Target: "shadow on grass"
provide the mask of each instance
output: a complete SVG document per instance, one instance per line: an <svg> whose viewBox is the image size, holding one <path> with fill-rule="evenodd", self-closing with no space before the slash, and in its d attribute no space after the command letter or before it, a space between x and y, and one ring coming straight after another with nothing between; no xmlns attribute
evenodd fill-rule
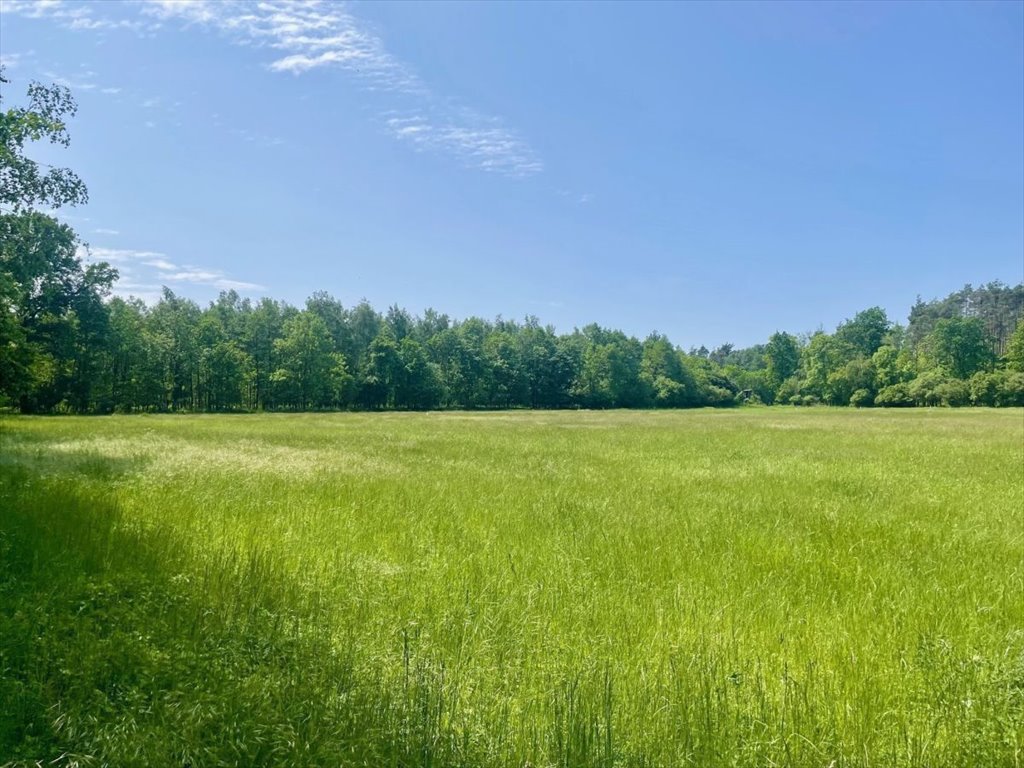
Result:
<svg viewBox="0 0 1024 768"><path fill-rule="evenodd" d="M64 478L42 479L22 468L7 466L0 475L0 604L0 760L5 766L36 765L201 766L218 765L466 765L475 762L467 749L440 737L441 705L429 675L415 672L399 698L368 679L357 681L351 656L335 642L314 597L304 596L276 578L274 564L265 553L215 564L201 573L181 573L185 542L168 533L134 529L102 484L82 486ZM107 465L98 476L110 477L138 467Z"/></svg>

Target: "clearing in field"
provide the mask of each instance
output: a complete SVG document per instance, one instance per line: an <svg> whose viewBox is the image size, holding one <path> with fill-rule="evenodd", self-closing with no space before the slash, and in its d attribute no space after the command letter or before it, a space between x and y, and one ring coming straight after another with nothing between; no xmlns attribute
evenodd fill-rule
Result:
<svg viewBox="0 0 1024 768"><path fill-rule="evenodd" d="M586 766L1019 766L1024 757L1024 416L1020 410L865 412L831 410L745 409L737 411L379 414L3 419L0 441L0 762L95 765Z"/></svg>

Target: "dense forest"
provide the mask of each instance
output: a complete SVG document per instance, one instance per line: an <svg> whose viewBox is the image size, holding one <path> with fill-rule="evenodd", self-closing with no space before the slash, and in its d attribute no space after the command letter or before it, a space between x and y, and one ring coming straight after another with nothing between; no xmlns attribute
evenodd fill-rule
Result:
<svg viewBox="0 0 1024 768"><path fill-rule="evenodd" d="M301 308L268 298L252 301L229 290L205 308L166 289L155 305L111 295L119 275L108 263L82 263L78 237L68 225L38 210L86 202L87 188L73 172L36 163L25 155L25 143L44 139L67 146L66 117L74 114L75 104L66 88L31 84L28 106L0 112L0 406L27 412L109 413L114 412L481 408L625 408L731 406L742 403L875 406L946 405L1023 406L1024 398L1024 284L967 286L943 299L915 303L905 326L892 322L878 306L863 310L834 330L801 336L776 331L762 346L683 350L659 333L642 340L594 324L561 335L531 316L522 321L451 318L431 309L416 317L395 305L382 314L365 302L347 308L326 292L314 293Z"/></svg>

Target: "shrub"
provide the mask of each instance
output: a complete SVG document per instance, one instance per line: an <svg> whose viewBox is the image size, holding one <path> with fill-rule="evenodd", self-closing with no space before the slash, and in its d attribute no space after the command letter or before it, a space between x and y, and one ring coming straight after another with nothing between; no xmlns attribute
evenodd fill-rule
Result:
<svg viewBox="0 0 1024 768"><path fill-rule="evenodd" d="M868 389L860 388L853 392L850 398L849 405L856 407L870 407L874 401L874 397Z"/></svg>
<svg viewBox="0 0 1024 768"><path fill-rule="evenodd" d="M780 385L775 397L776 402L799 405L800 391L800 382L795 376L787 379Z"/></svg>
<svg viewBox="0 0 1024 768"><path fill-rule="evenodd" d="M941 396L938 389L947 379L946 375L937 370L930 370L922 373L908 384L908 391L915 404L921 406L935 406L941 404Z"/></svg>
<svg viewBox="0 0 1024 768"><path fill-rule="evenodd" d="M1017 407L1024 406L1024 373L1013 371L1000 371L1001 374L995 400L995 405L1003 407Z"/></svg>
<svg viewBox="0 0 1024 768"><path fill-rule="evenodd" d="M970 398L973 405L980 406L994 406L996 403L997 393L999 389L999 377L997 373L977 372L971 378L968 383L970 390Z"/></svg>
<svg viewBox="0 0 1024 768"><path fill-rule="evenodd" d="M908 385L904 383L900 383L888 386L879 391L874 400L874 405L884 407L909 407L914 405L914 400L910 394Z"/></svg>
<svg viewBox="0 0 1024 768"><path fill-rule="evenodd" d="M722 387L711 385L705 390L706 401L708 405L719 407L723 406L734 405L736 401L734 393Z"/></svg>
<svg viewBox="0 0 1024 768"><path fill-rule="evenodd" d="M936 387L932 392L933 396L938 399L939 404L949 407L959 407L969 404L970 400L970 389L967 382L959 379L948 379Z"/></svg>

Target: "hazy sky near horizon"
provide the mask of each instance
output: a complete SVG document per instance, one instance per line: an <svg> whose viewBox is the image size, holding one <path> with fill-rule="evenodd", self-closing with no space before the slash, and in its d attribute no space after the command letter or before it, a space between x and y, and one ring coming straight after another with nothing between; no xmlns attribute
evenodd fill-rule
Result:
<svg viewBox="0 0 1024 768"><path fill-rule="evenodd" d="M1024 280L1024 3L567 3L89 2L0 0L0 55L11 83L3 89L4 108L22 103L30 79L66 84L79 102L70 149L35 147L35 158L73 168L89 185L90 203L64 214L93 252L121 270L120 292L153 300L163 285L204 304L226 288L301 304L312 291L327 290L349 307L365 296L379 311L396 302L417 314L429 306L456 317L535 316L565 332L593 321L642 337L656 329L681 346L758 343L778 328L797 333L827 328L876 303L902 322L915 296L940 297L968 283Z"/></svg>

